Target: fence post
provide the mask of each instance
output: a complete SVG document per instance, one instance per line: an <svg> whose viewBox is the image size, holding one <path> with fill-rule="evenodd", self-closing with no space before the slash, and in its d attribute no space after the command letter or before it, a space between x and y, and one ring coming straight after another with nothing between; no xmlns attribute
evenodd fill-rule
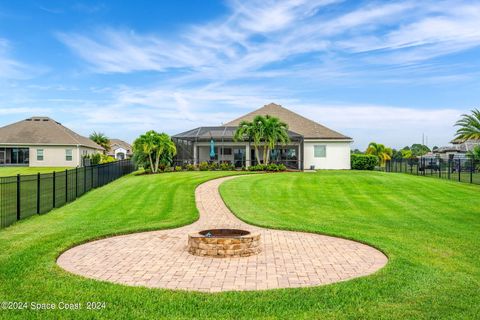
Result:
<svg viewBox="0 0 480 320"><path fill-rule="evenodd" d="M90 166L91 170L91 188L89 189L93 189L94 187L94 166Z"/></svg>
<svg viewBox="0 0 480 320"><path fill-rule="evenodd" d="M36 198L37 202L37 214L41 213L40 212L40 177L41 177L40 173L37 173L37 200Z"/></svg>
<svg viewBox="0 0 480 320"><path fill-rule="evenodd" d="M459 159L458 162L458 180L460 183L461 179L461 159Z"/></svg>
<svg viewBox="0 0 480 320"><path fill-rule="evenodd" d="M439 159L439 163L438 167L439 171L439 178L441 178L441 167L442 169L441 163L441 159Z"/></svg>
<svg viewBox="0 0 480 320"><path fill-rule="evenodd" d="M84 185L84 189L83 193L85 194L86 192L86 184L87 186L86 180L86 176L87 176L86 172L86 168L85 166L83 167L84 173L83 183Z"/></svg>
<svg viewBox="0 0 480 320"><path fill-rule="evenodd" d="M68 169L66 169L65 172L65 201L67 204L68 200Z"/></svg>
<svg viewBox="0 0 480 320"><path fill-rule="evenodd" d="M54 170L53 172L53 184L52 201L52 206L54 209L56 205L55 201L56 203L56 174Z"/></svg>
<svg viewBox="0 0 480 320"><path fill-rule="evenodd" d="M470 183L473 183L473 177L474 165L474 161L473 156L470 160Z"/></svg>
<svg viewBox="0 0 480 320"><path fill-rule="evenodd" d="M75 198L78 198L78 167L76 167L75 170Z"/></svg>
<svg viewBox="0 0 480 320"><path fill-rule="evenodd" d="M448 175L448 180L450 180L451 170L451 160L449 157L448 162L448 173L447 177Z"/></svg>
<svg viewBox="0 0 480 320"><path fill-rule="evenodd" d="M21 213L20 209L21 201L20 194L21 190L20 185L21 181L20 174L17 174L17 199L16 200L17 204L17 220L20 220L21 218Z"/></svg>

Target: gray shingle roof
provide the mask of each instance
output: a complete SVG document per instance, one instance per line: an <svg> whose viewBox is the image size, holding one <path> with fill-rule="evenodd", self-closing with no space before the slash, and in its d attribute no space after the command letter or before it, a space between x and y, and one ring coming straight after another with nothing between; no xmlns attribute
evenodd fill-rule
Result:
<svg viewBox="0 0 480 320"><path fill-rule="evenodd" d="M247 114L243 116L225 124L225 126L238 126L241 121L251 121L256 115L268 115L276 117L288 124L290 130L301 135L307 139L346 139L351 140L351 138L304 117L281 106L271 102L270 104L266 105L261 108Z"/></svg>
<svg viewBox="0 0 480 320"><path fill-rule="evenodd" d="M0 144L12 144L35 145L79 145L96 149L103 150L103 148L87 138L80 135L65 127L58 122L48 117L33 117L5 126L0 128Z"/></svg>

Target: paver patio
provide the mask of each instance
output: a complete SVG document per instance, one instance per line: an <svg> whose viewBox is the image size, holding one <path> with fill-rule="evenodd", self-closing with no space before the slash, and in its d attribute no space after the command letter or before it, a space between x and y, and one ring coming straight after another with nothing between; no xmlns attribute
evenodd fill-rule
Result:
<svg viewBox="0 0 480 320"><path fill-rule="evenodd" d="M248 225L234 216L224 203L217 189L221 183L234 177L227 177L205 182L197 188L195 194L197 207L201 218L193 224L175 229L138 233L108 238L80 245L64 252L57 260L58 265L69 272L87 277L126 285L211 292L238 290L260 290L282 288L317 286L350 279L371 274L383 267L389 261L384 254L375 248L350 240L316 234L268 229ZM201 257L189 254L186 250L189 233L212 228L238 228L260 233L262 238L262 252L254 256L238 258L223 258Z"/></svg>

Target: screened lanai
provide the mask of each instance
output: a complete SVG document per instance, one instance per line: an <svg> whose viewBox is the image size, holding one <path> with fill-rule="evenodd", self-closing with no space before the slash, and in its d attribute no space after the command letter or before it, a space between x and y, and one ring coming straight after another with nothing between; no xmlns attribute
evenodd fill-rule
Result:
<svg viewBox="0 0 480 320"><path fill-rule="evenodd" d="M237 168L257 164L254 148L252 143L248 141L234 141L234 135L237 127L233 126L217 126L215 127L201 127L175 135L172 138L177 147L177 154L175 158L175 165L198 164L202 162L232 163ZM271 151L270 158L272 163L283 163L288 167L294 169L301 169L301 157L303 136L289 131L290 143L287 145L278 145L275 149ZM260 161L263 161L263 147L260 147L259 152Z"/></svg>

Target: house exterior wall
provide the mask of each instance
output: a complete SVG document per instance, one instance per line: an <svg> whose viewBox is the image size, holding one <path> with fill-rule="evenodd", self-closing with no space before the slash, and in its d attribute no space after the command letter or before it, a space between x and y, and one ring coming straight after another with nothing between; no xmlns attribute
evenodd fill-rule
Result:
<svg viewBox="0 0 480 320"><path fill-rule="evenodd" d="M123 148L120 147L114 150L114 158L117 159L118 159L118 155L121 153L123 153L125 160L127 157L127 150Z"/></svg>
<svg viewBox="0 0 480 320"><path fill-rule="evenodd" d="M312 140L304 140L304 169L309 169L313 164L316 169L351 169L350 156L350 147L351 141L313 140ZM326 156L324 157L315 157L315 145L325 146Z"/></svg>
<svg viewBox="0 0 480 320"><path fill-rule="evenodd" d="M82 166L82 157L88 155L99 152L96 150L91 148L75 146L42 146L29 146L29 153L30 157L29 166L32 167L73 167ZM43 149L43 160L37 160L37 149ZM72 152L72 160L68 161L66 158L66 150L71 148Z"/></svg>

